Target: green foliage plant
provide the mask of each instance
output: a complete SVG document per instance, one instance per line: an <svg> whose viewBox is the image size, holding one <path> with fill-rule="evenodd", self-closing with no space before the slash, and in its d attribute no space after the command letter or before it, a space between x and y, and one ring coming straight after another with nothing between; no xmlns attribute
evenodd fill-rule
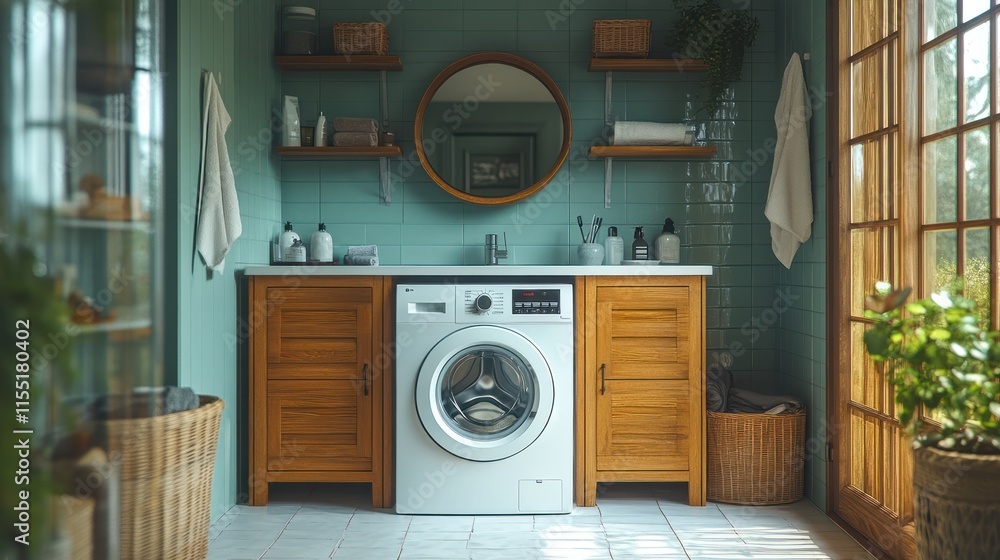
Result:
<svg viewBox="0 0 1000 560"><path fill-rule="evenodd" d="M863 337L866 350L875 362L886 362L888 378L894 389L898 418L914 440L915 446L936 447L943 450L977 454L1000 454L1000 332L987 329L976 309L975 301L961 295L961 281L924 299L905 304L910 288L894 291L888 283L876 284L876 293L866 298L866 317L875 322ZM929 415L933 421L927 422L924 415Z"/></svg>
<svg viewBox="0 0 1000 560"><path fill-rule="evenodd" d="M708 99L703 108L709 115L714 114L721 104L725 92L731 83L740 79L744 58L745 48L753 46L760 26L759 20L748 11L724 8L715 0L673 0L679 14L674 29L675 46L684 58L702 59L708 67L705 80L708 95Z"/></svg>

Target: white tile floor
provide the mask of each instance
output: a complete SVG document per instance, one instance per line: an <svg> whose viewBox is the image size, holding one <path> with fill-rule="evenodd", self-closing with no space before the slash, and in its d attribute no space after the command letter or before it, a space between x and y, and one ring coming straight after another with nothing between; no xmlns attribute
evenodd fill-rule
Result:
<svg viewBox="0 0 1000 560"><path fill-rule="evenodd" d="M621 484L601 486L596 508L578 508L570 515L468 516L408 516L371 508L369 489L363 485L274 485L267 507L237 506L211 527L208 560L286 559L385 560L393 559L462 560L596 559L621 560L757 558L780 559L869 559L874 558L807 500L783 506L749 507L710 503L706 508L687 507L685 484Z"/></svg>

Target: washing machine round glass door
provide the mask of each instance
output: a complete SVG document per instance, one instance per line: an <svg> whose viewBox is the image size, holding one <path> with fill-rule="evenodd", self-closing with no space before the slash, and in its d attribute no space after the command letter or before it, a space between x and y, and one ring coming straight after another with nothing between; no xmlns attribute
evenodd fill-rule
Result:
<svg viewBox="0 0 1000 560"><path fill-rule="evenodd" d="M417 376L416 391L416 408L422 424L428 434L439 446L456 456L475 461L494 461L512 456L529 446L544 430L553 409L553 379L548 363L537 347L528 339L515 331L495 326L471 326L450 334L433 347L425 359Z"/></svg>

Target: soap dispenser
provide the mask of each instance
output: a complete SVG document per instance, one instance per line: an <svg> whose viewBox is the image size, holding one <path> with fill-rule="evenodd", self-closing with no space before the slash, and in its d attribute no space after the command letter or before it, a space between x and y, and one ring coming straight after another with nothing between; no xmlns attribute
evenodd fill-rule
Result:
<svg viewBox="0 0 1000 560"><path fill-rule="evenodd" d="M300 239L299 235L292 230L292 222L285 222L284 231L280 236L279 241L279 253L281 260L285 260L285 255L287 254L287 250L294 244L294 242Z"/></svg>
<svg viewBox="0 0 1000 560"><path fill-rule="evenodd" d="M648 260L648 245L643 236L643 230L642 226L635 227L634 240L632 247L632 260Z"/></svg>
<svg viewBox="0 0 1000 560"><path fill-rule="evenodd" d="M662 232L655 241L654 248L654 258L659 260L662 263L671 264L675 264L679 263L680 249L680 239L675 233L675 228L672 219L666 218Z"/></svg>
<svg viewBox="0 0 1000 560"><path fill-rule="evenodd" d="M315 126L314 133L314 145L317 147L322 147L326 146L326 130L327 120L323 112L321 110Z"/></svg>
<svg viewBox="0 0 1000 560"><path fill-rule="evenodd" d="M611 265L620 265L624 255L624 242L622 238L618 236L618 231L616 227L612 226L608 230L608 235L605 241L605 246L606 264Z"/></svg>
<svg viewBox="0 0 1000 560"><path fill-rule="evenodd" d="M333 240L331 235L327 232L325 223L319 223L318 227L318 231L314 232L311 237L310 250L312 260L324 263L331 263L333 260Z"/></svg>

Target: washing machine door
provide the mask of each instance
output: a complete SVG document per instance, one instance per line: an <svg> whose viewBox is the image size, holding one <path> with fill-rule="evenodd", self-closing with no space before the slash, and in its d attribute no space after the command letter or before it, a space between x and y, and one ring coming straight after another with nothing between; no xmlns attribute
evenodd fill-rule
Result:
<svg viewBox="0 0 1000 560"><path fill-rule="evenodd" d="M476 461L496 461L512 456L528 447L544 430L553 409L553 379L549 364L539 350L527 337L501 326L473 326L451 333L434 346L425 359L417 376L416 389L416 408L421 422L428 435L442 448L459 457Z"/></svg>

